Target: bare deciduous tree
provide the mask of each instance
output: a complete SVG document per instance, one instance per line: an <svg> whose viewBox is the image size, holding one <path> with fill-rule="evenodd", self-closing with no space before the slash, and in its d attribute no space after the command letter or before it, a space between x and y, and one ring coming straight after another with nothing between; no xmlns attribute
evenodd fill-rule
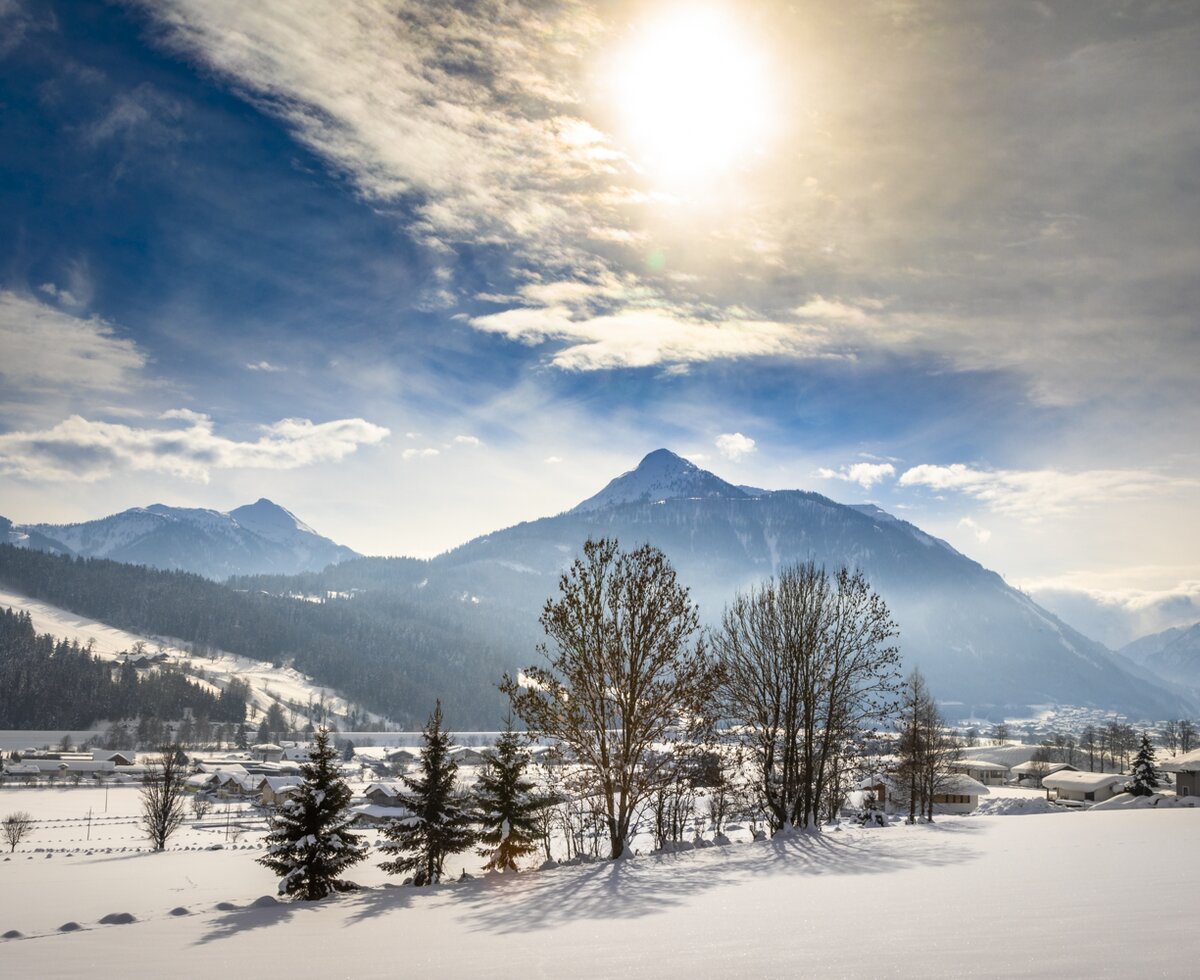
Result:
<svg viewBox="0 0 1200 980"><path fill-rule="evenodd" d="M185 820L185 784L186 774L177 745L167 745L160 748L158 760L148 767L141 793L142 813L141 821L156 851L163 850L168 839Z"/></svg>
<svg viewBox="0 0 1200 980"><path fill-rule="evenodd" d="M15 852L16 847L32 830L34 822L30 814L24 811L17 811L6 816L2 824L4 840L10 847L10 853Z"/></svg>
<svg viewBox="0 0 1200 980"><path fill-rule="evenodd" d="M737 597L726 610L714 642L721 673L722 710L750 747L758 791L773 832L790 826L817 827L823 800L828 807L840 767L838 762L849 743L861 736L869 721L887 714L896 688L898 652L891 642L898 633L883 600L871 590L863 576L843 568L833 577L812 562L783 569L778 578Z"/></svg>
<svg viewBox="0 0 1200 980"><path fill-rule="evenodd" d="M690 736L707 726L715 673L700 641L697 611L663 553L649 545L624 553L612 539L587 540L582 555L560 579L560 596L547 601L539 620L554 648L539 646L547 665L527 668L521 680L506 676L501 687L511 700L513 709L533 734L551 736L568 745L591 780L602 807L613 858L625 852L633 820L671 754L656 750L673 735Z"/></svg>

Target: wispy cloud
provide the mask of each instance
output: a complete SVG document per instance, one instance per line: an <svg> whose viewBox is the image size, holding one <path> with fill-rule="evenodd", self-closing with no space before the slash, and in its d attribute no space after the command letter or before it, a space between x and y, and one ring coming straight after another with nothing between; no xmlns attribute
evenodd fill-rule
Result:
<svg viewBox="0 0 1200 980"><path fill-rule="evenodd" d="M482 446L483 442L480 438L473 435L465 435L461 434L455 436L453 441L455 445L465 446L474 448Z"/></svg>
<svg viewBox="0 0 1200 980"><path fill-rule="evenodd" d="M960 519L957 526L972 533L979 543L985 543L989 541L992 535L990 530L982 526L972 518L968 516Z"/></svg>
<svg viewBox="0 0 1200 980"><path fill-rule="evenodd" d="M825 479L832 479L859 484L863 489L868 489L887 478L895 475L895 467L890 463L855 463L847 466L843 466L836 470L825 468L818 469L818 475Z"/></svg>
<svg viewBox="0 0 1200 980"><path fill-rule="evenodd" d="M721 434L715 439L714 444L719 452L728 459L736 461L756 452L756 441L752 438L746 436L739 432Z"/></svg>
<svg viewBox="0 0 1200 980"><path fill-rule="evenodd" d="M37 300L8 291L0 291L0 373L6 393L35 392L67 388L106 392L126 390L133 384L147 363L146 354L132 341L120 336L113 325L98 317L79 317Z"/></svg>
<svg viewBox="0 0 1200 980"><path fill-rule="evenodd" d="M988 470L957 463L948 466L924 464L907 469L899 478L899 485L960 493L986 503L993 511L1026 519L1036 519L1075 511L1091 505L1158 495L1197 488L1197 480L1169 476L1150 470L1089 470L1077 472L1050 470Z"/></svg>
<svg viewBox="0 0 1200 980"><path fill-rule="evenodd" d="M261 360L257 362L248 362L244 365L247 370L259 372L272 373L286 372L286 368L271 363L265 360Z"/></svg>
<svg viewBox="0 0 1200 980"><path fill-rule="evenodd" d="M680 367L719 360L776 356L793 358L836 356L824 348L821 335L798 325L764 320L734 319L704 320L672 308L626 308L610 314L579 316L563 305L537 308L522 307L470 319L472 327L533 345L553 340L566 343L550 356L550 363L565 370L590 371L616 368Z"/></svg>
<svg viewBox="0 0 1200 980"><path fill-rule="evenodd" d="M425 447L423 448L406 448L401 454L401 458L405 461L410 461L414 459L430 458L440 455L440 450L432 447Z"/></svg>
<svg viewBox="0 0 1200 980"><path fill-rule="evenodd" d="M258 428L261 433L257 439L239 440L215 433L211 417L181 408L163 414L163 427L141 427L91 420L75 415L47 430L0 434L0 470L12 475L38 480L73 480L94 481L129 471L156 472L206 482L213 470L250 469L287 470L318 463L340 460L363 446L380 443L390 430L357 418L315 423L307 419L285 419Z"/></svg>

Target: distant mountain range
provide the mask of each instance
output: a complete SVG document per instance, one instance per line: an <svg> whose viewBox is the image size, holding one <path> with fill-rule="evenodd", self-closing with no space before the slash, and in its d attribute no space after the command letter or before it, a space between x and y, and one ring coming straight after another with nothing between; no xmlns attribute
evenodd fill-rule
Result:
<svg viewBox="0 0 1200 980"><path fill-rule="evenodd" d="M1173 628L1135 640L1118 651L1136 663L1163 677L1191 687L1200 687L1200 621L1190 626Z"/></svg>
<svg viewBox="0 0 1200 980"><path fill-rule="evenodd" d="M993 573L916 526L869 505L847 506L812 492L738 487L662 448L569 511L487 534L430 560L362 557L320 536L282 508L265 500L227 513L153 506L78 526L31 525L7 531L28 547L194 571L217 579L236 574L234 588L283 594L353 593L363 601L419 609L490 651L488 656L515 668L534 661L538 614L588 537L613 536L627 549L646 541L665 551L700 607L703 621L715 627L729 599L791 563L812 560L832 570L844 565L861 570L887 602L900 629L899 644L907 666L919 666L951 714L1010 717L1032 705L1060 703L1119 710L1141 718L1179 717L1197 709L1193 692L1155 676L1153 665L1138 665L1080 634ZM495 684L489 675L476 683Z"/></svg>
<svg viewBox="0 0 1200 980"><path fill-rule="evenodd" d="M209 509L172 507L160 504L130 509L102 519L67 525L41 524L15 525L0 517L0 541L23 547L81 557L100 558L170 570L188 570L216 580L239 574L294 573L319 570L330 564L359 557L358 553L322 536L286 509L264 498L226 513Z"/></svg>

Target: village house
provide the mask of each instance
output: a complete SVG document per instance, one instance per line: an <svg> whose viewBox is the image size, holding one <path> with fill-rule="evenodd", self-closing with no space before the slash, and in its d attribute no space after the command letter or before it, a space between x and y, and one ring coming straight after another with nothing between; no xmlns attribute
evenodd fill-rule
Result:
<svg viewBox="0 0 1200 980"><path fill-rule="evenodd" d="M996 785L1003 785L1010 771L1009 767L1003 764L982 759L960 759L950 763L949 768L957 772L961 772L987 786Z"/></svg>
<svg viewBox="0 0 1200 980"><path fill-rule="evenodd" d="M1084 772L1073 770L1060 770L1044 777L1040 784L1051 793L1053 799L1081 802L1098 802L1106 800L1123 791L1129 777L1121 774Z"/></svg>
<svg viewBox="0 0 1200 980"><path fill-rule="evenodd" d="M1077 767L1068 763L1043 761L1034 759L1012 766L1009 771L1011 777L1015 779L1018 785L1035 788L1044 788L1044 777L1064 771L1078 771Z"/></svg>
<svg viewBox="0 0 1200 980"><path fill-rule="evenodd" d="M973 812L977 807L981 796L990 795L988 788L978 781L963 773L949 773L939 782L933 797L935 813L963 814ZM860 783L860 789L869 794L875 806L887 813L906 813L909 806L908 787L891 775L875 775Z"/></svg>
<svg viewBox="0 0 1200 980"><path fill-rule="evenodd" d="M1177 796L1200 796L1200 748L1167 760L1159 765L1160 770L1175 774L1175 786Z"/></svg>

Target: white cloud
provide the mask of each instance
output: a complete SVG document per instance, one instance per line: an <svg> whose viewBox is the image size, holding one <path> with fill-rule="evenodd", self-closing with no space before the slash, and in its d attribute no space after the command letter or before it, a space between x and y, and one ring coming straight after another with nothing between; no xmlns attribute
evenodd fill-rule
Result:
<svg viewBox="0 0 1200 980"><path fill-rule="evenodd" d="M720 453L730 460L736 461L756 451L756 443L754 439L746 436L739 432L721 434L715 439L714 444Z"/></svg>
<svg viewBox="0 0 1200 980"><path fill-rule="evenodd" d="M408 461L415 459L434 457L440 455L439 449L429 447L423 448L410 448L403 450L401 455L403 460Z"/></svg>
<svg viewBox="0 0 1200 980"><path fill-rule="evenodd" d="M111 392L126 390L134 384L147 362L146 356L132 341L119 336L112 324L96 317L76 317L47 304L7 291L0 291L0 378L6 393L51 391L64 388Z"/></svg>
<svg viewBox="0 0 1200 980"><path fill-rule="evenodd" d="M470 435L456 435L453 440L454 444L472 447L478 447L483 445L482 440L476 436Z"/></svg>
<svg viewBox="0 0 1200 980"><path fill-rule="evenodd" d="M824 468L818 469L818 475L823 478L855 483L867 490L884 479L895 475L895 467L890 463L854 463L835 470Z"/></svg>
<svg viewBox="0 0 1200 980"><path fill-rule="evenodd" d="M1090 470L1071 473L1053 470L985 470L958 463L947 466L923 464L909 469L900 476L899 485L909 487L926 487L933 490L958 492L984 502L995 512L1030 519L1034 519L1071 512L1090 505L1159 495L1197 487L1197 480L1171 477L1149 470Z"/></svg>
<svg viewBox="0 0 1200 980"><path fill-rule="evenodd" d="M244 367L249 370L259 372L274 373L286 371L286 368L272 364L264 359L254 363L247 362Z"/></svg>
<svg viewBox="0 0 1200 980"><path fill-rule="evenodd" d="M262 434L257 439L241 441L216 434L210 417L181 408L162 414L163 421L185 423L183 427L152 428L89 420L75 414L49 430L0 434L0 471L32 479L93 481L129 471L156 472L207 482L212 470L249 468L283 470L342 459L362 445L377 444L389 434L388 429L356 418L317 423L304 419L285 419L258 428Z"/></svg>
<svg viewBox="0 0 1200 980"><path fill-rule="evenodd" d="M736 319L705 320L671 308L626 308L610 314L575 316L567 306L524 307L472 318L470 324L478 330L497 334L532 345L552 340L569 344L552 355L549 363L565 370L590 371L607 369L661 366L683 366L719 360L758 357L823 357L836 356L824 348L822 331L776 321Z"/></svg>
<svg viewBox="0 0 1200 980"><path fill-rule="evenodd" d="M970 517L963 517L958 523L958 527L969 531L973 534L978 542L985 543L991 538L992 532L978 524L975 520Z"/></svg>
<svg viewBox="0 0 1200 980"><path fill-rule="evenodd" d="M550 465L556 465L562 463L563 459L558 456L552 455L544 458L544 463Z"/></svg>

